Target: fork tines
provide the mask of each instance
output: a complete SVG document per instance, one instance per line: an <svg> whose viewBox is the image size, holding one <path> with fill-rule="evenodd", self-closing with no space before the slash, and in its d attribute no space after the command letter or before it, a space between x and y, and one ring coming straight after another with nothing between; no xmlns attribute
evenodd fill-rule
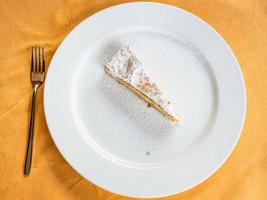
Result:
<svg viewBox="0 0 267 200"><path fill-rule="evenodd" d="M31 71L34 73L44 73L45 71L45 67L44 52L44 48L42 47L32 47L31 64Z"/></svg>

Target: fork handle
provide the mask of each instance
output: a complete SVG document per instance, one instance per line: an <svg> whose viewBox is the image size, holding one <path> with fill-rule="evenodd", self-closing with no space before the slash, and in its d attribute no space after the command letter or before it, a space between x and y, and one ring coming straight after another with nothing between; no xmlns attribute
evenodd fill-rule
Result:
<svg viewBox="0 0 267 200"><path fill-rule="evenodd" d="M35 110L36 94L38 86L39 85L34 85L34 87L32 97L31 107L30 122L29 133L27 149L26 156L25 164L24 169L24 175L27 176L30 174L32 159L33 146L34 134L34 128L35 114Z"/></svg>

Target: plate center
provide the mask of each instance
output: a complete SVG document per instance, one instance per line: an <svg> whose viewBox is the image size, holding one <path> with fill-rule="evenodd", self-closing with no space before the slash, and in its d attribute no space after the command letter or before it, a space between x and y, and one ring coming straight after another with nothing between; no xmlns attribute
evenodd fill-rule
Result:
<svg viewBox="0 0 267 200"><path fill-rule="evenodd" d="M147 164L169 161L178 157L206 139L215 120L217 108L217 90L216 81L209 63L198 49L178 36L173 36L154 30L139 30L124 30L112 33L99 41L87 51L82 60L77 66L72 91L72 110L81 131L84 136L98 146L102 151L113 157L129 162ZM149 106L124 87L105 74L104 66L122 45L129 45L132 50L143 64L146 71L158 85L165 95L170 100L175 111L181 119L176 125Z"/></svg>

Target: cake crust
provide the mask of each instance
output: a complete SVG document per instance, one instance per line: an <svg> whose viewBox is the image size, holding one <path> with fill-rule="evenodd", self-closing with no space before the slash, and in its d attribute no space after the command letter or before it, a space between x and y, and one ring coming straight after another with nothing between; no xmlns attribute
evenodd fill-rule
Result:
<svg viewBox="0 0 267 200"><path fill-rule="evenodd" d="M134 87L122 79L119 78L112 75L107 67L105 65L105 72L119 83L127 88L140 98L147 103L149 107L151 106L159 112L170 119L171 121L176 122L178 121L178 119L166 112L163 108L150 98L144 94L142 93Z"/></svg>

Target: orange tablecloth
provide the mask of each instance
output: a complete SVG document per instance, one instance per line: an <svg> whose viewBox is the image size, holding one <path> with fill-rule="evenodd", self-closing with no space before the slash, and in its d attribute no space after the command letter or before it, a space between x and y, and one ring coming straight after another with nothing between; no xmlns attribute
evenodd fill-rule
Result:
<svg viewBox="0 0 267 200"><path fill-rule="evenodd" d="M0 0L0 7L0 200L37 200L62 200L87 199L91 200L120 199L129 199L103 190L84 179L70 167L57 150L50 136L45 122L43 108L43 85L38 94L35 133L35 144L32 171L30 177L24 178L23 169L28 131L29 108L32 88L29 78L29 68L30 47L39 44L45 46L47 63L48 65L57 47L70 30L81 21L92 14L106 7L128 1L118 0L50 0L41 1L35 0ZM267 199L267 0L166 0L161 2L172 4L191 12L205 20L217 30L229 44L239 60L244 76L246 84L248 101L246 123L238 145L231 156L221 168L205 182L190 190L164 199L169 200L229 199L242 200L262 200Z"/></svg>

